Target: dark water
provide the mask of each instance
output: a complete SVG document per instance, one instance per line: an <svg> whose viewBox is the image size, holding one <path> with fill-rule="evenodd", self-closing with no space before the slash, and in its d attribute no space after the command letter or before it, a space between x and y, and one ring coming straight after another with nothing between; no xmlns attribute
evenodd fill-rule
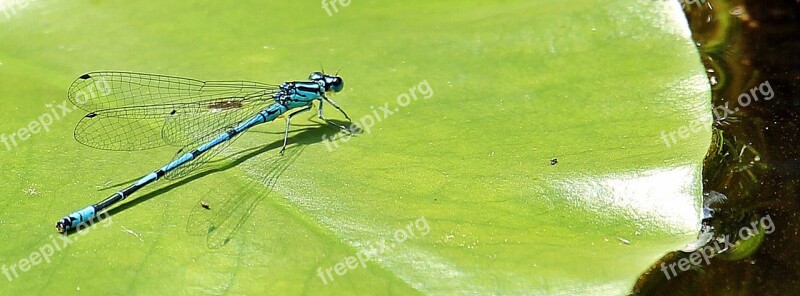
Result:
<svg viewBox="0 0 800 296"><path fill-rule="evenodd" d="M714 205L716 212L711 223L717 236L728 234L739 240L737 246L690 268L686 271L664 272L661 267L679 263L682 258L690 259L691 253L677 252L668 254L641 276L633 292L637 295L800 295L800 208L798 192L800 179L800 0L777 1L709 1L700 5L693 4L685 8L693 34L712 83L714 106L740 107L717 122L716 140L704 164L704 190L721 192L729 199ZM744 228L763 230L772 229L771 233L762 232L759 236L743 240L738 233ZM761 99L745 105L746 97L738 98L743 94ZM769 100L759 90L774 90L774 97ZM758 229L756 225L769 226Z"/></svg>

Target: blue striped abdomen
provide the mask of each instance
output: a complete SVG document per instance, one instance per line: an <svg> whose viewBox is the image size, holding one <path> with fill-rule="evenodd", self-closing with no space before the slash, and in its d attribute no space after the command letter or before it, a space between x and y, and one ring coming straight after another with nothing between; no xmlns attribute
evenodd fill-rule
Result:
<svg viewBox="0 0 800 296"><path fill-rule="evenodd" d="M289 108L280 104L273 104L266 109L260 112L260 114L264 116L264 121L259 123L269 122L272 121L287 111L288 111Z"/></svg>
<svg viewBox="0 0 800 296"><path fill-rule="evenodd" d="M188 152L165 166L159 170L163 173L167 173L184 164L193 160L207 151L231 139L238 134L243 132L252 127L259 124L272 121L282 114L289 110L288 108L280 104L273 104L266 109L253 116L252 118L240 124L236 127L226 132L221 134L216 138L192 151ZM148 183L154 179L159 178L158 173L154 173L142 179L139 183Z"/></svg>

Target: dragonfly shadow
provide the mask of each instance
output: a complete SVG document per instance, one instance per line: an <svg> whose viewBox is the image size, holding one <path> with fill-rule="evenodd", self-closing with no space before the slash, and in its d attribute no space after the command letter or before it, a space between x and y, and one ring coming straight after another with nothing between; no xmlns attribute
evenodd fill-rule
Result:
<svg viewBox="0 0 800 296"><path fill-rule="evenodd" d="M310 144L322 141L322 135L326 135L330 138L341 130L329 125L323 123L311 124L293 124L292 126L304 128L291 130L289 133L290 137L288 147L297 144ZM251 158L268 150L275 149L274 145L267 147L260 147L246 149L232 154L225 157L220 157L216 160L209 161L206 165L213 166L226 161L232 158L238 157L241 155L246 155L251 152L256 151L257 153L249 157ZM140 179L140 177L137 177L116 183L99 186L97 190L100 192L112 189L124 187ZM251 130L246 133L251 134L262 134L283 135L283 132L271 132ZM333 119L331 121L337 124L342 125L351 124L347 122ZM313 134L307 141L305 133ZM282 141L273 143L273 145L277 143L279 148L282 144ZM311 140L314 136L318 137L316 141ZM319 131L309 131L313 129ZM245 161L249 158L242 160Z"/></svg>
<svg viewBox="0 0 800 296"><path fill-rule="evenodd" d="M203 206L193 206L193 210L188 219L187 226L187 232L192 235L205 236L207 245L211 249L219 248L227 244L245 223L262 200L270 196L279 178L300 155L306 146L296 146L287 149L283 155L270 156L263 160L259 159L257 166L266 168L266 172L258 170L265 177L257 182L248 180L244 184L237 182L220 183L220 186L215 186L197 203ZM239 184L239 188L231 188L231 184Z"/></svg>
<svg viewBox="0 0 800 296"><path fill-rule="evenodd" d="M228 161L228 163L218 167L208 169L188 176L178 180L162 188L160 188L120 205L107 211L106 214L110 217L162 194L206 176L225 171L259 155L266 152L281 148L283 141L282 139L261 147L252 148L237 152L213 163ZM270 174L277 173L276 178L293 162L304 148L310 144L321 142L324 135L329 136L340 131L338 128L328 125L324 125L313 128L306 128L294 132L297 133L289 137L289 147L286 151L287 160L281 165L281 169ZM276 159L285 158L276 154ZM265 133L253 131L249 133Z"/></svg>

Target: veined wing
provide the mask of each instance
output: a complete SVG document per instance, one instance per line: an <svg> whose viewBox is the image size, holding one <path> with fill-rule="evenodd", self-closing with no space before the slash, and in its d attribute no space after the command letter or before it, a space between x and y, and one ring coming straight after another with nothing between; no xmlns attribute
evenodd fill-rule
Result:
<svg viewBox="0 0 800 296"><path fill-rule="evenodd" d="M87 115L79 122L75 129L75 139L84 145L98 149L120 151L143 150L160 147L167 145L182 146L193 144L210 133L226 127L234 126L258 113L272 103L271 97L265 98L261 94L247 98L223 98L210 102L120 108L94 112Z"/></svg>
<svg viewBox="0 0 800 296"><path fill-rule="evenodd" d="M88 73L81 76L73 82L68 91L68 99L76 106L88 112L129 107L158 105L179 104L213 100L228 97L244 97L256 93L274 93L280 90L278 86L256 82L244 81L206 81L162 75L129 72L102 71Z"/></svg>
<svg viewBox="0 0 800 296"><path fill-rule="evenodd" d="M183 146L188 145L211 132L241 122L272 103L272 95L281 89L278 86L248 81L203 81L195 79L152 74L125 72L91 72L81 76L73 82L68 94L69 100L81 109L91 112L83 118L75 129L75 139L87 146L99 149L128 151L154 148L166 145Z"/></svg>
<svg viewBox="0 0 800 296"><path fill-rule="evenodd" d="M203 166L221 152L233 143L242 134L237 134L228 140L217 145L200 155L195 157L192 161L170 171L165 174L164 178L170 180L177 180L190 174L200 167ZM221 128L206 135L199 137L197 141L184 147L178 151L172 161L182 157L187 152L192 151L209 142L215 139L230 129L234 128L234 126L227 126Z"/></svg>

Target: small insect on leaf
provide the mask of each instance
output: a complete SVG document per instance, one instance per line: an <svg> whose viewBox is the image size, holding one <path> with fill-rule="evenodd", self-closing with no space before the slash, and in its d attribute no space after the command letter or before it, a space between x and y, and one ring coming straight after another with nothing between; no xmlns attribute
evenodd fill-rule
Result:
<svg viewBox="0 0 800 296"><path fill-rule="evenodd" d="M558 163L558 159L557 158L553 158L552 160L551 158L550 164L552 165L556 165Z"/></svg>
<svg viewBox="0 0 800 296"><path fill-rule="evenodd" d="M201 201L200 204L200 206L206 209L206 210L210 210L210 205L208 203Z"/></svg>

